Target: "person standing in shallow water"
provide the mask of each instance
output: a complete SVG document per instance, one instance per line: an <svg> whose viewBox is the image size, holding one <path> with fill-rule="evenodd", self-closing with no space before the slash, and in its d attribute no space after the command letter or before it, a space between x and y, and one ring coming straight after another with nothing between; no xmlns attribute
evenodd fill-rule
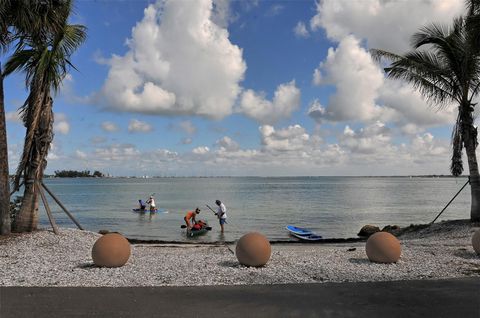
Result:
<svg viewBox="0 0 480 318"><path fill-rule="evenodd" d="M216 200L216 202L215 202L218 207L216 214L218 219L219 219L219 223L221 228L221 233L225 232L224 231L224 225L226 222L227 217L226 212L227 211L225 206L220 200Z"/></svg>
<svg viewBox="0 0 480 318"><path fill-rule="evenodd" d="M156 206L155 201L153 196L150 196L149 201L148 199L146 203L150 205L149 208L151 212L154 212L156 210Z"/></svg>

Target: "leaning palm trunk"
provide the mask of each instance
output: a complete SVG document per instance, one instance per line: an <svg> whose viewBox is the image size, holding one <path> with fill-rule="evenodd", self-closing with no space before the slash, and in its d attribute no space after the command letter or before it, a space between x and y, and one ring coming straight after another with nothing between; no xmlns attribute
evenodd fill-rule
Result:
<svg viewBox="0 0 480 318"><path fill-rule="evenodd" d="M0 64L0 235L5 235L9 234L11 230L11 226L9 204L9 180L8 157L7 140L6 136L5 113L4 103L3 82L3 78Z"/></svg>
<svg viewBox="0 0 480 318"><path fill-rule="evenodd" d="M47 164L46 158L48 154L49 147L53 139L53 113L52 108L53 104L49 89L40 90L36 87L33 87L27 103L34 103L28 106L29 113L26 114L25 121L28 125L26 135L23 155L17 171L15 182L16 187L18 188L20 178L23 174L24 182L24 193L20 210L16 217L14 227L14 232L19 232L32 231L36 229L38 224L38 188L35 186L42 181L44 171Z"/></svg>
<svg viewBox="0 0 480 318"><path fill-rule="evenodd" d="M464 128L463 126L462 129L463 140L467 156L471 189L471 207L470 216L472 222L476 222L480 221L480 179L477 160L476 155L476 149L478 144L477 139L477 130L473 123L473 117L471 111L466 110L465 114L465 118L463 121ZM472 107L468 106L468 110Z"/></svg>

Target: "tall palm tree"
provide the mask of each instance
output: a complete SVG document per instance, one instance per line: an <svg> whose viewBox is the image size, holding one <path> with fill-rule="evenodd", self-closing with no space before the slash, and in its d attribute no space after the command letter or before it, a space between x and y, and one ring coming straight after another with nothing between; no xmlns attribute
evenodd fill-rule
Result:
<svg viewBox="0 0 480 318"><path fill-rule="evenodd" d="M20 110L26 129L23 153L14 180L14 189L18 190L20 186L20 181L23 177L24 193L20 210L16 217L14 228L15 232L31 231L36 229L38 221L38 195L35 184L41 182L47 163L46 159L50 145L53 139L53 106L52 91L57 92L69 68L73 66L69 60L74 51L83 43L86 37L86 27L79 25L71 25L67 23L70 11L66 11L61 16L63 20L54 28L47 30L41 29L42 33L25 34L20 37L15 51L5 65L4 76L16 71L24 71L26 75L26 84L30 91L26 101ZM63 1L63 3L71 4L71 1Z"/></svg>
<svg viewBox="0 0 480 318"><path fill-rule="evenodd" d="M5 109L4 104L3 77L1 74L1 63L0 66L0 235L6 235L11 233L11 223L9 205L10 200L9 189L9 179L8 156L8 152L6 132Z"/></svg>
<svg viewBox="0 0 480 318"><path fill-rule="evenodd" d="M480 221L480 179L476 155L477 139L477 129L474 124L474 111L476 104L473 100L480 94L480 51L478 27L479 0L470 0L468 13L464 16L454 19L452 26L445 26L434 24L422 28L410 38L413 50L403 55L399 55L385 51L376 49L371 50L372 56L379 61L384 58L390 61L391 65L384 69L388 77L407 81L431 103L435 103L441 109L452 102L458 105L458 116L452 132L452 145L453 151L450 168L452 175L457 176L461 175L463 171L462 151L465 147L468 162L471 190L471 211L470 216L472 221Z"/></svg>
<svg viewBox="0 0 480 318"><path fill-rule="evenodd" d="M68 14L71 10L71 0L48 0L42 1L20 0L0 0L0 51L3 53L9 49L10 44L28 35L42 40L49 32L59 29ZM0 235L10 234L11 229L11 225L9 205L10 198L9 193L9 180L8 157L3 86L3 81L4 77L0 66Z"/></svg>

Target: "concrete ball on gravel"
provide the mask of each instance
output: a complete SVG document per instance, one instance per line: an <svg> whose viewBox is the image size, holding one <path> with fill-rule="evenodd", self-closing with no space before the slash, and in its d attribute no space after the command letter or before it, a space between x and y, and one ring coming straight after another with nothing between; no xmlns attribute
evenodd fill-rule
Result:
<svg viewBox="0 0 480 318"><path fill-rule="evenodd" d="M387 232L377 232L370 236L366 243L366 254L370 261L380 263L394 263L398 261L400 257L401 253L401 248L400 243L397 238L393 235Z"/></svg>
<svg viewBox="0 0 480 318"><path fill-rule="evenodd" d="M239 262L243 265L257 267L263 266L269 261L271 254L271 247L270 243L267 238L263 235L259 233L255 232L251 232L242 236L237 243L236 248L236 255Z"/></svg>
<svg viewBox="0 0 480 318"><path fill-rule="evenodd" d="M128 260L130 256L131 250L130 244L126 238L121 235L117 233L109 233L99 238L95 243L92 249L92 258L95 265L102 267L120 267L124 265Z"/></svg>

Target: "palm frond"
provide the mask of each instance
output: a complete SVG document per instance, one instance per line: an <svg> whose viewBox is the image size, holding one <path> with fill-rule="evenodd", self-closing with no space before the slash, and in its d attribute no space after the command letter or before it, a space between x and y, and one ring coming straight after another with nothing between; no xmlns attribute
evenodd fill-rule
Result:
<svg viewBox="0 0 480 318"><path fill-rule="evenodd" d="M71 56L86 39L86 27L81 25L66 25L64 29L60 32L56 38L53 46L54 46L53 50L58 50L62 52L66 56Z"/></svg>
<svg viewBox="0 0 480 318"><path fill-rule="evenodd" d="M29 49L31 50L27 50L15 51L12 55L7 61L4 68L2 76L7 76L14 72L23 71L28 64L29 61L31 60L35 53L34 50Z"/></svg>
<svg viewBox="0 0 480 318"><path fill-rule="evenodd" d="M391 64L389 67L385 68L388 78L400 79L411 83L428 101L438 103L440 107L445 105L449 101L458 99L455 87L455 82L451 80L451 74L444 67L441 61L433 54L429 52L415 51L407 54Z"/></svg>
<svg viewBox="0 0 480 318"><path fill-rule="evenodd" d="M424 45L429 44L443 45L445 42L447 37L451 32L449 27L444 25L436 24L435 23L428 26L423 27L416 33L411 37L410 44L415 50Z"/></svg>
<svg viewBox="0 0 480 318"><path fill-rule="evenodd" d="M480 14L480 0L465 0L465 5L467 9L469 17L471 15L476 15Z"/></svg>
<svg viewBox="0 0 480 318"><path fill-rule="evenodd" d="M373 59L375 61L378 63L382 63L383 60L394 62L399 60L403 58L403 56L393 53L384 50L376 49L370 49L369 52Z"/></svg>

